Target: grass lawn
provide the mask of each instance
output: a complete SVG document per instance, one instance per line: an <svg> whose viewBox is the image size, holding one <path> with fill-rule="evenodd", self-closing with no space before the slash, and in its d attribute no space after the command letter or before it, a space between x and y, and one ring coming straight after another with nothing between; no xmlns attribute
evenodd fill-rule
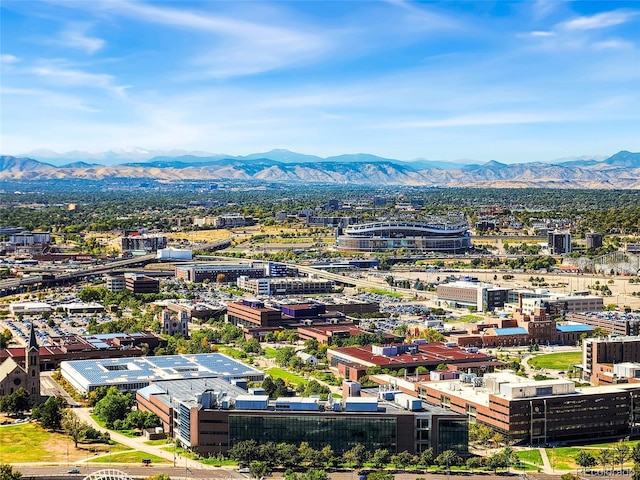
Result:
<svg viewBox="0 0 640 480"><path fill-rule="evenodd" d="M79 445L76 450L73 442L66 436L60 433L50 432L44 429L35 423L25 423L25 424L5 426L0 427L0 457L4 463L57 462L69 461L73 462L87 458L88 453L98 452L100 454L109 451L109 445L103 444ZM121 450L122 445L116 444L111 446L112 451Z"/></svg>
<svg viewBox="0 0 640 480"><path fill-rule="evenodd" d="M301 384L305 385L309 382L302 377L293 373L284 370L276 367L272 367L266 371L273 379L280 378L285 381L285 384L294 384L298 385Z"/></svg>
<svg viewBox="0 0 640 480"><path fill-rule="evenodd" d="M144 444L154 446L167 445L171 445L174 443L169 439L164 438L166 439L162 439L145 441Z"/></svg>
<svg viewBox="0 0 640 480"><path fill-rule="evenodd" d="M91 458L88 462L101 463L129 463L142 464L142 459L151 459L152 464L161 463L170 463L170 461L160 457L143 452L132 450L124 452L108 455L104 455L95 458Z"/></svg>
<svg viewBox="0 0 640 480"><path fill-rule="evenodd" d="M402 294L381 289L375 288L366 288L365 291L376 294L380 295L384 295L396 298L403 298Z"/></svg>
<svg viewBox="0 0 640 480"><path fill-rule="evenodd" d="M247 354L244 352L235 348L231 347L222 346L218 346L218 351L223 354L233 358L236 359L242 359L247 358Z"/></svg>
<svg viewBox="0 0 640 480"><path fill-rule="evenodd" d="M533 465L538 465L542 466L542 458L540 452L536 448L531 450L525 450L516 452L518 458L523 462Z"/></svg>
<svg viewBox="0 0 640 480"><path fill-rule="evenodd" d="M263 347L263 356L266 358L276 358L276 357L278 350L274 348L269 347L265 347L264 349Z"/></svg>
<svg viewBox="0 0 640 480"><path fill-rule="evenodd" d="M483 321L484 317L476 315L464 315L455 321L462 322L478 322Z"/></svg>
<svg viewBox="0 0 640 480"><path fill-rule="evenodd" d="M528 363L531 367L535 368L557 370L570 370L576 364L581 363L582 359L582 354L579 350L575 352L563 352L539 355L529 359Z"/></svg>
<svg viewBox="0 0 640 480"><path fill-rule="evenodd" d="M576 468L575 458L582 449L573 447L560 447L556 448L547 448L546 451L550 464L557 470L571 470Z"/></svg>

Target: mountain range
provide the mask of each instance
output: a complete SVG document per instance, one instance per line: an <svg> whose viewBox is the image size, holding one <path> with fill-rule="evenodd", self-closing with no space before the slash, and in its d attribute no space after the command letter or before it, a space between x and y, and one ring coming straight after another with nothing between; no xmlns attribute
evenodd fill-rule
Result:
<svg viewBox="0 0 640 480"><path fill-rule="evenodd" d="M549 163L543 162L508 164L492 161L483 164L443 162L422 159L410 162L379 157L368 154L348 154L325 158L283 150L239 156L178 151L153 152L141 149L132 149L99 153L73 152L59 154L46 150L37 150L18 156L0 156L0 180L88 179L93 180L120 178L154 179L164 181L199 180L250 180L276 182L433 186L446 187L524 188L529 187L619 189L640 189L640 153L621 151L609 157L578 157Z"/></svg>

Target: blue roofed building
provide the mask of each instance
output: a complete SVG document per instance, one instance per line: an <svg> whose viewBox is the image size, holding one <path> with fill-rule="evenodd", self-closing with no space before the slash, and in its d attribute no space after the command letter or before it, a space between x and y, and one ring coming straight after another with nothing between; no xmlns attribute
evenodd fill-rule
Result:
<svg viewBox="0 0 640 480"><path fill-rule="evenodd" d="M178 355L152 357L122 358L70 361L61 362L61 374L79 392L84 394L103 386L114 386L123 391L134 391L148 386L152 381L194 379L217 377L231 382L236 380L259 381L264 380L264 373L259 370L219 353Z"/></svg>

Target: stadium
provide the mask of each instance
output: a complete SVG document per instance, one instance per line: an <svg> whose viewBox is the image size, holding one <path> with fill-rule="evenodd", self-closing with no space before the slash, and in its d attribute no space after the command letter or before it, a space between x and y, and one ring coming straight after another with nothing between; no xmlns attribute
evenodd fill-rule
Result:
<svg viewBox="0 0 640 480"><path fill-rule="evenodd" d="M397 220L381 221L350 225L343 230L339 228L337 232L336 243L338 250L375 252L402 249L412 252L439 252L454 253L463 252L471 247L471 242L468 223L461 217L430 217L422 221L407 221Z"/></svg>

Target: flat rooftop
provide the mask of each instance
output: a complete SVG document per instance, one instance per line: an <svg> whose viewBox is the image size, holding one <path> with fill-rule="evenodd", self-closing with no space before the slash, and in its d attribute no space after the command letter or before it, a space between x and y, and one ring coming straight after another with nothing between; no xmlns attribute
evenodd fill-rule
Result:
<svg viewBox="0 0 640 480"><path fill-rule="evenodd" d="M140 383L147 383L160 380L180 380L218 376L224 379L251 378L264 378L263 372L219 353L209 354L177 355L149 357L101 359L97 360L83 360L63 362L63 370L73 371L89 385L110 385Z"/></svg>

